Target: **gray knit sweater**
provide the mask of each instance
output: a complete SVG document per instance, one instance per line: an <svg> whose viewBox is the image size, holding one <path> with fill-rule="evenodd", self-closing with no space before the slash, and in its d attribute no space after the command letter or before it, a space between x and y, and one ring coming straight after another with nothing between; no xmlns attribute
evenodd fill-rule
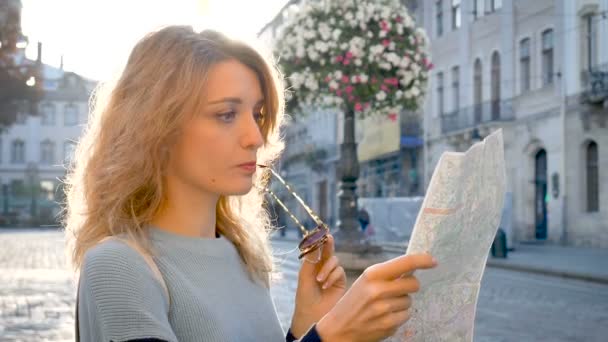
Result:
<svg viewBox="0 0 608 342"><path fill-rule="evenodd" d="M79 326L81 341L123 341L145 338L156 338L169 341L191 342L198 341L286 341L268 289L250 280L234 245L224 237L213 239L185 237L150 227L152 242L158 254L154 259L165 280L170 296L170 305L166 298L163 288L148 265L140 254L122 242L115 240L106 241L87 251L81 273L79 288Z"/></svg>

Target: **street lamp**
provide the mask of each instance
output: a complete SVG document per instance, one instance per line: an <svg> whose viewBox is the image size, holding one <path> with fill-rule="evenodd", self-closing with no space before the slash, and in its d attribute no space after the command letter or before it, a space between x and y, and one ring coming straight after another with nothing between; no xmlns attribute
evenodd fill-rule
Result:
<svg viewBox="0 0 608 342"><path fill-rule="evenodd" d="M37 198L36 200L37 193L38 175L39 171L36 163L28 163L26 170L26 175L28 179L28 183L30 184L30 191L31 197L30 210L30 214L32 221L37 215Z"/></svg>

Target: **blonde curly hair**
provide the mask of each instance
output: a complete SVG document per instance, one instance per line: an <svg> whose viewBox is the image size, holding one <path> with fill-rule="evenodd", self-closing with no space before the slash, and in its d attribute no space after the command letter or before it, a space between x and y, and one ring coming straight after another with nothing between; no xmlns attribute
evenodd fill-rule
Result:
<svg viewBox="0 0 608 342"><path fill-rule="evenodd" d="M186 26L169 26L149 34L139 41L132 51L125 68L117 81L103 85L96 90L88 126L76 149L76 154L66 180L65 226L71 263L76 272L80 269L87 250L106 237L120 235L125 236L147 253L153 255L146 227L166 202L166 186L163 176L167 163L167 147L173 144L186 117L201 105L201 96L209 69L216 63L231 59L237 60L252 69L258 76L265 101L263 105L265 118L261 128L265 143L258 153L258 163L272 163L285 147L278 133L284 117L284 99L282 79L271 58L250 45L229 38L215 31L206 30L199 33ZM221 196L216 207L217 229L235 245L251 277L269 287L269 277L272 270L272 257L268 236L271 226L268 214L263 205L263 193L257 190L268 182L268 174L257 174L251 191L245 196Z"/></svg>

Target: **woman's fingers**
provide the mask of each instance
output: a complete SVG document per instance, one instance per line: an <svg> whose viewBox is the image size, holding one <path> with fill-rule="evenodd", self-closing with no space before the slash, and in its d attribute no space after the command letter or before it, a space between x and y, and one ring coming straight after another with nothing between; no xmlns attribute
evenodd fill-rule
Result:
<svg viewBox="0 0 608 342"><path fill-rule="evenodd" d="M381 286L383 286L380 298L400 297L401 296L413 293L418 292L420 288L420 284L418 280L415 276L407 276L405 277L396 279L396 280L386 282Z"/></svg>
<svg viewBox="0 0 608 342"><path fill-rule="evenodd" d="M339 266L339 261L337 257L333 256L327 260L324 261L322 265L320 270L317 275L317 281L322 282L326 280L328 276L335 268Z"/></svg>
<svg viewBox="0 0 608 342"><path fill-rule="evenodd" d="M388 261L371 266L365 270L363 276L373 281L376 280L394 280L405 274L409 274L418 269L429 269L435 267L437 264L436 260L432 258L432 256L428 254L415 254L411 255L405 255L392 259Z"/></svg>
<svg viewBox="0 0 608 342"><path fill-rule="evenodd" d="M329 288L339 281L344 281L346 277L344 269L342 267L338 266L339 267L334 268L330 274L327 278L327 281L323 284L322 288L325 289Z"/></svg>
<svg viewBox="0 0 608 342"><path fill-rule="evenodd" d="M393 313L408 310L412 304L412 300L410 296L405 295L405 296L391 298L380 300L373 304L368 310L370 314L370 318L376 318L380 317L389 316Z"/></svg>
<svg viewBox="0 0 608 342"><path fill-rule="evenodd" d="M334 254L334 239L332 235L328 233L328 238L326 242L323 245L322 250L321 261L324 261L330 259Z"/></svg>

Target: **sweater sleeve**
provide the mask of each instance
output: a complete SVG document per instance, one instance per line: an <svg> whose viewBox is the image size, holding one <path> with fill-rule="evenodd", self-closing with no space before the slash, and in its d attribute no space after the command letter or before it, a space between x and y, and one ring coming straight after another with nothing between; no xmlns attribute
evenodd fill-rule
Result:
<svg viewBox="0 0 608 342"><path fill-rule="evenodd" d="M322 342L322 340L319 335L316 329L316 324L315 324L298 340L292 333L289 329L286 335L286 342Z"/></svg>
<svg viewBox="0 0 608 342"><path fill-rule="evenodd" d="M168 319L169 303L161 284L142 256L137 252L122 242L110 240L99 244L87 251L81 271L79 286L79 330L82 341L122 341L146 339L156 339L172 342L177 340Z"/></svg>

